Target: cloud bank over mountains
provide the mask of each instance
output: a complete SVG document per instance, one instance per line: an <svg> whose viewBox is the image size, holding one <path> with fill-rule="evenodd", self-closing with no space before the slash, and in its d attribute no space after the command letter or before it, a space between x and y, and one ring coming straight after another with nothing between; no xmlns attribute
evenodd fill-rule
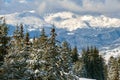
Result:
<svg viewBox="0 0 120 80"><path fill-rule="evenodd" d="M119 17L120 19L120 0L0 0L0 14L8 13L21 12L21 11L34 10L41 15L45 13L50 13L63 11L67 11L74 12L80 14L100 14L112 17Z"/></svg>

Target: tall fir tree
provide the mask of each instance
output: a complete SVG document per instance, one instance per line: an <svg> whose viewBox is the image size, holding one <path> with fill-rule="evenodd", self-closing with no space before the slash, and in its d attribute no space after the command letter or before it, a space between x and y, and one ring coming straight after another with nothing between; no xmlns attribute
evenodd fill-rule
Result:
<svg viewBox="0 0 120 80"><path fill-rule="evenodd" d="M49 40L50 43L54 48L56 44L55 45L56 41L56 38L57 34L55 32L55 26L53 24L53 28L51 30L51 36Z"/></svg>
<svg viewBox="0 0 120 80"><path fill-rule="evenodd" d="M20 24L20 36L23 40L24 36L23 24Z"/></svg>
<svg viewBox="0 0 120 80"><path fill-rule="evenodd" d="M65 40L62 44L62 50L61 54L62 58L62 64L61 64L63 67L64 72L69 73L72 69L72 61L71 52L71 48L68 42L66 41Z"/></svg>
<svg viewBox="0 0 120 80"><path fill-rule="evenodd" d="M29 72L30 70L28 66L31 65L27 62L29 61L29 56L31 52L31 51L26 50L28 49L18 50L15 49L11 51L12 50L10 50L8 55L6 55L5 60L5 62L3 66L4 70L4 74L3 72L2 79L5 80L19 80L17 79L24 80L25 79L26 80L30 80L30 79L32 75L33 74ZM32 70L31 71L32 73Z"/></svg>
<svg viewBox="0 0 120 80"><path fill-rule="evenodd" d="M100 80L104 80L105 79L104 74L104 62L103 58L99 55L99 52L97 48L95 47L96 48L91 47L90 49L88 46L87 50L83 50L82 54L83 62L84 62L87 74L87 78L90 78Z"/></svg>
<svg viewBox="0 0 120 80"><path fill-rule="evenodd" d="M82 60L82 58L80 58L74 63L73 67L73 71L74 75L78 76L79 77L87 77L86 67L85 69L84 65L85 65Z"/></svg>
<svg viewBox="0 0 120 80"><path fill-rule="evenodd" d="M27 32L25 36L25 44L28 45L29 45L29 33Z"/></svg>
<svg viewBox="0 0 120 80"><path fill-rule="evenodd" d="M111 56L108 63L108 80L119 80L119 71L118 73L119 69L117 59L112 56Z"/></svg>
<svg viewBox="0 0 120 80"><path fill-rule="evenodd" d="M13 42L11 43L11 48L21 49L20 50L23 48L24 45L24 39L23 36L24 36L22 28L23 26L22 25L20 26L18 25L16 26L16 30L14 31L13 37L14 39L13 39ZM22 27L21 27L22 26ZM21 32L22 31L22 32Z"/></svg>
<svg viewBox="0 0 120 80"><path fill-rule="evenodd" d="M78 52L76 45L72 50L72 58L73 62L76 62L78 59L78 55L79 57Z"/></svg>
<svg viewBox="0 0 120 80"><path fill-rule="evenodd" d="M2 65L4 61L4 57L8 52L7 53L8 48L8 44L9 44L10 37L7 36L8 32L8 28L6 22L5 23L5 18L3 17L1 17L0 23L1 21L0 26L0 67Z"/></svg>
<svg viewBox="0 0 120 80"><path fill-rule="evenodd" d="M47 45L47 49L45 57L45 59L48 63L46 66L46 68L48 72L48 79L50 79L55 80L56 78L60 79L60 74L59 76L60 72L59 74L59 68L57 67L57 63L59 59L58 58L58 54L59 54L57 49L56 42L56 36L55 29L54 26L51 30L51 36L49 40L48 41ZM53 73L54 73L54 74L53 75Z"/></svg>
<svg viewBox="0 0 120 80"><path fill-rule="evenodd" d="M120 58L119 56L117 62L118 62L118 66L117 69L118 67L118 71L119 77L118 75L119 80L120 80Z"/></svg>
<svg viewBox="0 0 120 80"><path fill-rule="evenodd" d="M40 36L38 39L35 43L38 47L41 47L46 44L48 39L46 34L44 28L42 28Z"/></svg>

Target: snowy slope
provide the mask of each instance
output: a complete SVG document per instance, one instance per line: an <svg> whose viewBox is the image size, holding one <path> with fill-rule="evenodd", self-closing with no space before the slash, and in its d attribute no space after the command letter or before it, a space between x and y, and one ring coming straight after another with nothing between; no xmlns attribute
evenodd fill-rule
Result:
<svg viewBox="0 0 120 80"><path fill-rule="evenodd" d="M101 55L103 55L106 61L107 64L109 59L111 56L112 56L116 58L120 57L120 40L119 42L119 43L114 43L108 46L102 48L101 51ZM118 39L119 41L120 39Z"/></svg>
<svg viewBox="0 0 120 80"><path fill-rule="evenodd" d="M45 22L43 22L45 21L41 19L39 15L35 14L34 15L34 11L29 11L27 12L23 12L20 14L21 13L16 13L4 15L0 15L3 16L5 16L6 20L6 23L11 25L15 25L14 26L18 24L22 24L21 23L25 25L28 25L28 28L27 26L28 30L32 31L30 30L34 30L40 28L41 25L42 27L42 25L47 23Z"/></svg>

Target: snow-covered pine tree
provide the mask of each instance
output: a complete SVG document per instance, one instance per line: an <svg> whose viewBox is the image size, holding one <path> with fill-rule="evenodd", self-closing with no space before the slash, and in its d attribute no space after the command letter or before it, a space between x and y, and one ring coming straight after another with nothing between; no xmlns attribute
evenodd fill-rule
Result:
<svg viewBox="0 0 120 80"><path fill-rule="evenodd" d="M20 49L24 48L23 47L25 42L24 39L23 29L23 25L21 24L19 27L17 24L16 28L15 32L14 30L13 38L11 42L11 47L10 45L11 49L13 48Z"/></svg>
<svg viewBox="0 0 120 80"><path fill-rule="evenodd" d="M27 46L23 46L23 48L21 49L12 48L12 50L9 50L9 54L7 56L6 54L4 65L3 64L4 72L3 79L6 80L10 80L8 79L15 80L13 79L17 80L15 79L19 80L17 79L24 80L30 80L31 76L32 73L30 71L28 67L28 64L27 60L29 60L29 56L31 52L29 47L29 50Z"/></svg>
<svg viewBox="0 0 120 80"><path fill-rule="evenodd" d="M48 39L46 34L44 28L42 28L40 36L36 42L35 42L38 47L40 48L41 47L46 47L44 45L46 44Z"/></svg>
<svg viewBox="0 0 120 80"><path fill-rule="evenodd" d="M120 80L120 57L118 57L118 62L117 60L118 64L118 71L119 77L118 75L119 79Z"/></svg>
<svg viewBox="0 0 120 80"><path fill-rule="evenodd" d="M43 60L47 63L45 63L45 68L44 69L47 74L46 75L44 78L45 79L56 80L56 79L60 80L61 76L60 75L60 69L57 62L59 61L59 55L58 57L59 53L59 50L57 45L56 44L56 35L54 26L51 30L51 36L48 40L46 45L44 46L46 46L45 53L43 56Z"/></svg>
<svg viewBox="0 0 120 80"><path fill-rule="evenodd" d="M25 39L21 38L20 33L18 25L17 28L15 32L14 33L14 38L11 44L11 46L8 52L10 53L7 55L6 54L5 61L2 67L4 71L4 73L2 77L3 77L3 80L7 80L12 79L12 80L14 79L29 80L31 79L31 75L33 75L32 70L30 70L28 66L29 66L28 59L29 61L30 53L32 54L32 49L30 45L28 44L29 42L29 35L26 35L26 39L24 40ZM22 46L21 44L22 42Z"/></svg>
<svg viewBox="0 0 120 80"><path fill-rule="evenodd" d="M62 44L62 50L60 54L61 54L62 62L62 64L61 65L65 73L69 73L72 69L72 64L73 66L72 62L72 58L70 57L72 57L71 48L68 42L66 41L65 40Z"/></svg>
<svg viewBox="0 0 120 80"><path fill-rule="evenodd" d="M118 70L119 72L118 68L118 64L117 59L112 56L111 56L108 63L108 79L106 80L119 80L119 73Z"/></svg>
<svg viewBox="0 0 120 80"><path fill-rule="evenodd" d="M60 60L61 65L60 65L62 69L63 73L63 75L66 77L63 79L68 79L66 80L72 79L76 79L73 73L73 66L72 55L71 48L70 44L66 41L65 40L62 44L62 48L60 54L61 62Z"/></svg>
<svg viewBox="0 0 120 80"><path fill-rule="evenodd" d="M8 48L8 44L9 44L10 37L7 36L8 32L8 28L6 22L5 23L5 19L6 18L2 17L0 19L0 67L2 65L4 61L4 57L8 52L7 53Z"/></svg>
<svg viewBox="0 0 120 80"><path fill-rule="evenodd" d="M27 32L25 36L25 45L29 45L29 33Z"/></svg>
<svg viewBox="0 0 120 80"><path fill-rule="evenodd" d="M44 54L43 52L42 58L41 60L45 62L41 65L41 68L44 75L42 75L42 79L45 80L65 80L72 79L72 77L71 79L72 75L70 75L70 73L72 65L71 62L72 64L72 60L70 54L70 50L68 50L68 46L61 47L58 43L57 45L58 40L57 42L56 37L55 29L54 26L51 30L51 35L47 42L44 46L47 46L43 48Z"/></svg>
<svg viewBox="0 0 120 80"><path fill-rule="evenodd" d="M4 77L3 75L4 79L5 80L13 79L11 80L16 79L24 79L29 80L30 74L29 76L27 69L28 71L27 64L28 66L27 61L27 60L29 57L29 52L26 50L18 51L20 50L16 50L13 52L9 52L9 53L5 58L5 62L3 67L4 69Z"/></svg>
<svg viewBox="0 0 120 80"><path fill-rule="evenodd" d="M87 73L85 68L84 65L84 64L81 58L80 58L74 63L73 67L73 71L74 75L78 76L79 77L87 77L87 74L85 73Z"/></svg>

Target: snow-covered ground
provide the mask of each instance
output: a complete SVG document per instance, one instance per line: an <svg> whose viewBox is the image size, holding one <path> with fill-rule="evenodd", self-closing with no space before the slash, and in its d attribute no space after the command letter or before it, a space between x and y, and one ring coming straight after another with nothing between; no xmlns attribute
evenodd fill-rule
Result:
<svg viewBox="0 0 120 80"><path fill-rule="evenodd" d="M94 80L96 79L91 79L83 78L79 78L79 80Z"/></svg>
<svg viewBox="0 0 120 80"><path fill-rule="evenodd" d="M116 44L110 44L112 45L108 47L104 47L102 51L101 49L101 53L100 51L101 55L103 55L104 59L106 60L106 64L107 64L110 57L112 56L116 58L120 57L120 45Z"/></svg>

